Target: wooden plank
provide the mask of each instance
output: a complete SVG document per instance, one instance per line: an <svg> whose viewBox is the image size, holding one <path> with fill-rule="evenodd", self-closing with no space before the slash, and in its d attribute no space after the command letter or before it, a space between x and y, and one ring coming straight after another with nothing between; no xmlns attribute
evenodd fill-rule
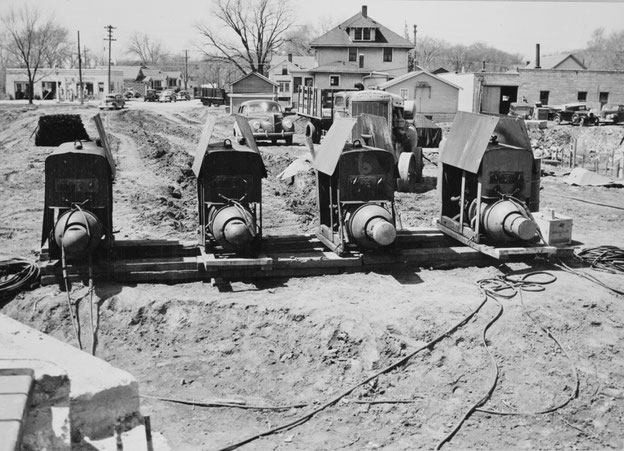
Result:
<svg viewBox="0 0 624 451"><path fill-rule="evenodd" d="M215 258L213 254L205 254L203 261L204 266L208 272L212 268L228 268L232 267L241 268L254 268L258 267L270 269L273 262L273 259L269 257L247 258L241 257Z"/></svg>

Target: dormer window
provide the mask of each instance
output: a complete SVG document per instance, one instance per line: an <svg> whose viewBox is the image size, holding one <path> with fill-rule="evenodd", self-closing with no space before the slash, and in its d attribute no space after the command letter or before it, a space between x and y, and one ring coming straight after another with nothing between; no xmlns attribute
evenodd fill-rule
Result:
<svg viewBox="0 0 624 451"><path fill-rule="evenodd" d="M354 28L353 39L355 41L370 41L374 39L374 33L372 29L371 28L367 28L357 27L359 28Z"/></svg>

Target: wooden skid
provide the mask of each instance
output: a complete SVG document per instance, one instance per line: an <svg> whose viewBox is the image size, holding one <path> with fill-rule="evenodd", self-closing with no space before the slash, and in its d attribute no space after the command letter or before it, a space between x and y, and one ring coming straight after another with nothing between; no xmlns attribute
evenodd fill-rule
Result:
<svg viewBox="0 0 624 451"><path fill-rule="evenodd" d="M261 253L251 257L223 255L207 251L195 243L185 243L172 240L128 240L115 242L114 258L109 260L96 260L93 269L94 277L100 281L173 283L222 279L238 280L250 278L273 277L298 277L381 270L397 270L421 267L430 268L446 268L464 266L493 264L492 257L498 259L518 255L523 256L541 253L551 254L559 251L552 247L527 248L528 252L520 253L521 248L491 248L486 252L467 243L468 247L456 245L456 241L434 228L417 228L398 231L396 245L389 250L366 253L352 252L345 256L339 256L327 249L314 235L272 236L264 237L261 244ZM40 261L42 284L63 284L61 263L57 260ZM85 262L70 263L67 269L69 281L87 283L88 279L88 269Z"/></svg>
<svg viewBox="0 0 624 451"><path fill-rule="evenodd" d="M507 260L516 257L540 255L557 255L561 257L570 255L568 254L573 251L568 247L563 248L540 244L528 244L524 247L497 247L476 243L463 235L447 227L438 221L436 225L441 231L465 245L482 253L499 260Z"/></svg>

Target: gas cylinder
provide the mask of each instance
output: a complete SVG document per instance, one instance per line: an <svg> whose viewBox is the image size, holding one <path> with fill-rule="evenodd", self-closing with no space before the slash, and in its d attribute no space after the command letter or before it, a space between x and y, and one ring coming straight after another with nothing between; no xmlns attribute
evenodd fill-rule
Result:
<svg viewBox="0 0 624 451"><path fill-rule="evenodd" d="M481 230L494 242L505 242L521 240L527 241L535 237L537 230L537 226L535 222L527 216L522 207L510 200L506 199L501 199L493 202L482 202L481 207L480 222ZM476 203L472 204L469 213L471 221L475 219L476 213Z"/></svg>
<svg viewBox="0 0 624 451"><path fill-rule="evenodd" d="M86 257L98 247L103 235L103 228L98 218L92 213L87 210L77 209L72 209L64 212L59 218L54 228L54 238L57 245L64 250L67 256L74 257Z"/></svg>
<svg viewBox="0 0 624 451"><path fill-rule="evenodd" d="M224 248L230 250L242 250L249 247L258 234L254 218L251 212L242 206L236 205L231 205L218 208L213 208L209 211L208 226L215 240Z"/></svg>
<svg viewBox="0 0 624 451"><path fill-rule="evenodd" d="M391 245L396 240L396 229L392 221L392 216L386 209L381 206L376 204L366 203L357 208L346 220L348 236L354 243L363 248L372 249Z"/></svg>

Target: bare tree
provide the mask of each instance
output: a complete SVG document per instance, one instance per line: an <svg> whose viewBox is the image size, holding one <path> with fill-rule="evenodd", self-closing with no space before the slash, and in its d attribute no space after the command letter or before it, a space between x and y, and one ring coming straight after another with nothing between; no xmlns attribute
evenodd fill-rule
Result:
<svg viewBox="0 0 624 451"><path fill-rule="evenodd" d="M205 39L205 46L201 48L208 60L229 62L244 73L255 72L266 74L267 64L271 57L284 42L284 34L294 22L288 0L214 0L214 15L221 26L198 25L197 29Z"/></svg>
<svg viewBox="0 0 624 451"><path fill-rule="evenodd" d="M127 49L126 54L134 56L139 59L140 62L144 64L158 64L162 63L167 59L168 53L163 47L161 43L151 38L147 34L135 32L130 38L130 42Z"/></svg>
<svg viewBox="0 0 624 451"><path fill-rule="evenodd" d="M38 9L25 5L18 9L12 9L0 19L4 27L4 37L2 41L8 54L12 55L27 71L28 81L28 95L29 103L32 104L33 98L33 89L37 73L44 63L50 60L56 60L55 54L67 39L68 32L55 22L53 18L43 19Z"/></svg>

